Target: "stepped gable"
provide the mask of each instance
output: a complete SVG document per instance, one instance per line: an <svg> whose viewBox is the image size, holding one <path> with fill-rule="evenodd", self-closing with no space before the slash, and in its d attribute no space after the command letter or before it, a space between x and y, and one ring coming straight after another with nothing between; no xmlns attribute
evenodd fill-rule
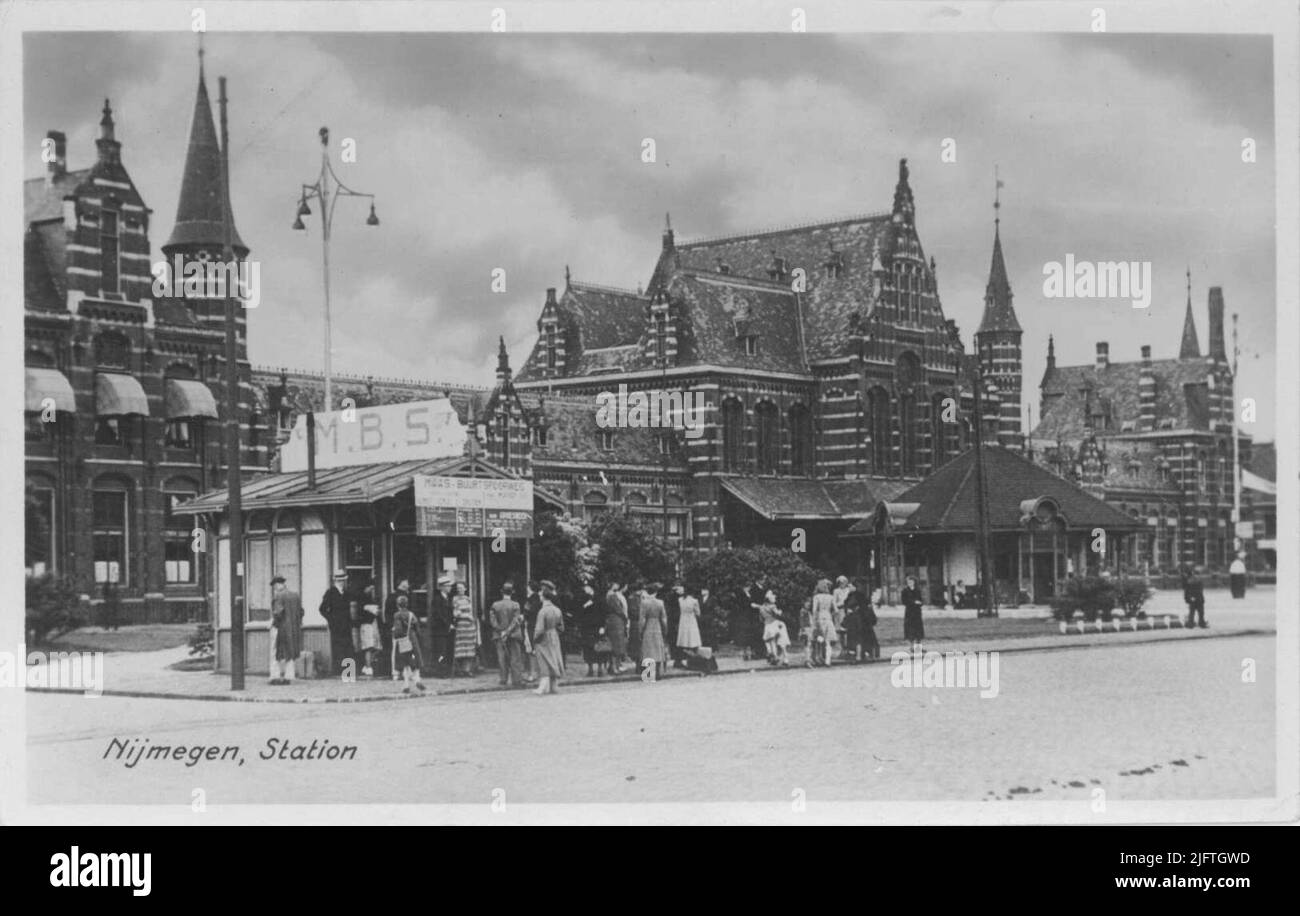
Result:
<svg viewBox="0 0 1300 916"><path fill-rule="evenodd" d="M724 237L683 242L675 247L682 268L714 272L725 269L733 275L771 281L775 257L784 258L786 275L782 282L789 289L791 272L798 267L805 271L807 288L802 297L807 355L811 361L841 355L848 342L852 314L869 311L873 253L879 248L881 259L888 259L893 247L893 233L889 213L879 213Z"/></svg>
<svg viewBox="0 0 1300 916"><path fill-rule="evenodd" d="M1036 438L1055 439L1077 439L1093 431L1084 422L1085 398L1081 391L1091 387L1093 402L1108 403L1112 424L1109 429L1095 429L1098 435L1122 433L1122 421L1140 417L1139 391L1142 362L1112 362L1102 371L1092 365L1057 367L1050 372L1043 388L1043 395L1053 397L1032 435ZM1194 360L1180 359L1151 360L1150 368L1156 380L1156 423L1173 419L1175 429L1208 429L1208 406L1199 396L1189 395L1184 385L1204 385L1212 367L1211 361L1203 356Z"/></svg>
<svg viewBox="0 0 1300 916"><path fill-rule="evenodd" d="M1077 486L1008 449L992 447L981 450L986 488L989 526L994 529L1013 530L1022 528L1021 505L1022 500L1049 497L1056 501L1062 514L1072 529L1097 526L1112 530L1129 530L1139 527L1138 522ZM976 465L976 449L970 449L947 463L925 480L897 496L894 502L920 504L900 530L971 531L978 525ZM854 525L854 531L870 531L871 519Z"/></svg>

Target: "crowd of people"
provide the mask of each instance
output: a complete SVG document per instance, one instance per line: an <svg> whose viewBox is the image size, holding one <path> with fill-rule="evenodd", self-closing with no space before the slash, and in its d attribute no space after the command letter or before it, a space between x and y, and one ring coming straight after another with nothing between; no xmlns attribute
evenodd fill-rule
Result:
<svg viewBox="0 0 1300 916"><path fill-rule="evenodd" d="M349 589L347 573L339 569L318 608L328 627L334 676L387 677L403 682L405 693L426 690L422 677L475 677L491 654L502 687L534 686L538 694L554 693L566 672L567 656L579 652L588 678L636 670L645 681L654 682L670 667L706 672L718 670L713 648L725 634L711 632L718 620L730 615L745 660L763 658L772 666L789 666L789 649L799 636L807 643L807 666L830 666L836 657L855 663L880 659L875 606L879 598L863 579L820 580L797 616L779 607L776 594L762 579L736 593L725 616L708 588L692 589L682 582L611 582L601 596L590 582L563 610L553 581L529 581L520 597L513 582L505 582L481 617L463 582L441 576L422 617L413 609L410 582L402 579L381 603L372 583L357 592ZM303 602L278 575L272 581L271 684L292 682L302 649ZM921 592L911 577L902 593L905 636L917 652L923 636Z"/></svg>

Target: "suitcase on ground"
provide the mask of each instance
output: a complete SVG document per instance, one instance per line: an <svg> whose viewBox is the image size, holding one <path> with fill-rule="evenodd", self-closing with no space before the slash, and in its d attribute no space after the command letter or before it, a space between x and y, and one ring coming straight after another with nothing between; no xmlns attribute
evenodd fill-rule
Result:
<svg viewBox="0 0 1300 916"><path fill-rule="evenodd" d="M711 650L700 650L699 654L688 652L683 655L687 670L708 674L716 672L718 668L717 660L712 655Z"/></svg>

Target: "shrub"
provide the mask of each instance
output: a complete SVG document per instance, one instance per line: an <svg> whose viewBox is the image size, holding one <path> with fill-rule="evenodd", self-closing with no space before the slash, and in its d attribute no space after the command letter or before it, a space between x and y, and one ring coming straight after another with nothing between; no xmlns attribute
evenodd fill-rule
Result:
<svg viewBox="0 0 1300 916"><path fill-rule="evenodd" d="M629 515L607 514L594 519L587 527L588 538L597 549L595 560L595 577L599 594L610 582L659 581L666 584L676 577L678 558L677 549L657 532L658 519L651 520Z"/></svg>
<svg viewBox="0 0 1300 916"><path fill-rule="evenodd" d="M1140 615L1143 607L1153 594L1153 590L1148 587L1142 580L1127 579L1115 585L1117 604L1124 609L1127 616Z"/></svg>
<svg viewBox="0 0 1300 916"><path fill-rule="evenodd" d="M785 617L792 636L797 635L801 608L823 574L809 565L801 556L786 549L768 547L726 548L690 558L683 576L688 586L695 589L706 586L718 600L719 607L717 617L707 622L717 636L729 634L733 641L741 638L743 627L754 612L740 594L741 590L761 579L775 594L778 605Z"/></svg>
<svg viewBox="0 0 1300 916"><path fill-rule="evenodd" d="M78 593L66 581L51 574L39 576L28 576L26 582L26 628L32 641L38 644L85 625L86 620L81 616Z"/></svg>
<svg viewBox="0 0 1300 916"><path fill-rule="evenodd" d="M214 652L214 635L211 623L205 622L198 625L195 632L189 639L189 655L201 658L210 658Z"/></svg>
<svg viewBox="0 0 1300 916"><path fill-rule="evenodd" d="M1063 594L1052 599L1051 604L1054 618L1068 621L1076 611L1082 612L1084 619L1090 622L1101 616L1103 620L1110 620L1117 605L1123 608L1127 614L1135 614L1151 594L1142 583L1129 581L1122 584L1108 577L1090 575L1072 578L1066 582Z"/></svg>

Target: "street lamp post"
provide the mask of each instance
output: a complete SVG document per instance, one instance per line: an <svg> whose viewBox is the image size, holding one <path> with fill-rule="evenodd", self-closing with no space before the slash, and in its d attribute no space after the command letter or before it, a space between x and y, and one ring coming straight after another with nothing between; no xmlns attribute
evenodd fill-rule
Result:
<svg viewBox="0 0 1300 916"><path fill-rule="evenodd" d="M342 183L334 172L329 156L329 129L323 126L319 131L321 146L321 171L315 183L302 185L299 208L293 226L294 230L306 230L301 217L312 215L307 201L314 199L320 203L322 229L324 307L324 411L332 411L332 336L330 290L329 251L333 213L340 196L352 196L370 199L370 213L366 220L368 227L380 224L375 212L374 195L354 191Z"/></svg>

